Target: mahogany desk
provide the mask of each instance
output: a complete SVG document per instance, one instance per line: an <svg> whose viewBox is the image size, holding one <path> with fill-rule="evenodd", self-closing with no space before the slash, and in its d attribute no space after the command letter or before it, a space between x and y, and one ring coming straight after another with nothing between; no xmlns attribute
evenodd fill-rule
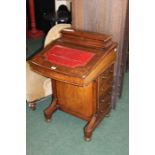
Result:
<svg viewBox="0 0 155 155"><path fill-rule="evenodd" d="M29 61L32 69L36 72L44 76L51 78L52 82L53 96L53 100L47 109L45 109L44 113L46 120L50 120L54 112L58 109L75 116L79 118L88 121L84 129L84 137L88 142L91 138L93 131L105 116L109 114L111 107L111 95L113 83L113 75L114 65L116 58L116 50L117 44L113 42L111 37L107 35L100 34L70 29L66 29L61 32L62 33L62 37L53 42L36 55Z"/></svg>

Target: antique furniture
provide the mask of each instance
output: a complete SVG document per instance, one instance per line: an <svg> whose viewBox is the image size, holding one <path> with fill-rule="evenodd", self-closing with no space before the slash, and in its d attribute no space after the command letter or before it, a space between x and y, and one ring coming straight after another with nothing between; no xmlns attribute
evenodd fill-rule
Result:
<svg viewBox="0 0 155 155"><path fill-rule="evenodd" d="M62 36L58 39L47 46L30 60L30 65L33 70L38 73L44 76L51 78L52 82L53 98L52 102L46 110L45 108L44 114L47 121L51 119L53 112L59 109L65 112L82 119L88 121L84 129L84 134L85 140L90 141L93 131L105 116L109 114L111 107L111 97L113 81L113 75L114 65L116 58L117 44L113 42L111 36L95 33L71 29L65 29L61 31Z"/></svg>

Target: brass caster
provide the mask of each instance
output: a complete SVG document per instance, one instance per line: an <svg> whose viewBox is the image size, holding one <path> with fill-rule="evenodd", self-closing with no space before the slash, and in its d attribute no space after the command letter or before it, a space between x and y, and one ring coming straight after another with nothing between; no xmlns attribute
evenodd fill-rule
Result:
<svg viewBox="0 0 155 155"><path fill-rule="evenodd" d="M90 142L91 140L91 138L85 137L84 136L84 140L87 142Z"/></svg>
<svg viewBox="0 0 155 155"><path fill-rule="evenodd" d="M52 119L46 119L44 120L48 123L50 123Z"/></svg>

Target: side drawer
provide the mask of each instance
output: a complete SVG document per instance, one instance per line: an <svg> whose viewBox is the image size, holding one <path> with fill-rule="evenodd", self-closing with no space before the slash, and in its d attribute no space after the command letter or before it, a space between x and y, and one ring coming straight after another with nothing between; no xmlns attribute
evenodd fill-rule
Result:
<svg viewBox="0 0 155 155"><path fill-rule="evenodd" d="M113 90L113 79L114 65L111 65L110 67L99 76L98 83L98 107L99 112L102 112L111 106L112 88Z"/></svg>

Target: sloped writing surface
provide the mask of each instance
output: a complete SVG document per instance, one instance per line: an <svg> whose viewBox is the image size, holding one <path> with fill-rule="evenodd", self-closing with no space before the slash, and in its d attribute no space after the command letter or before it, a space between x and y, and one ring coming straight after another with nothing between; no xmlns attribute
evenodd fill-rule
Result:
<svg viewBox="0 0 155 155"><path fill-rule="evenodd" d="M67 67L72 68L78 67L80 66L84 66L92 59L95 54L90 52L80 50L67 47L59 45L56 45L54 46L45 53L44 55L47 61L51 62L51 63Z"/></svg>

